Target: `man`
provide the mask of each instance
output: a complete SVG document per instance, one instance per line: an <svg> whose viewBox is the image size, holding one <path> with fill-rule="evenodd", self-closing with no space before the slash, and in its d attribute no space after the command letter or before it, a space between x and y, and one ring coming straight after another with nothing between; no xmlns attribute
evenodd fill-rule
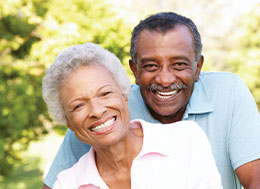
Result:
<svg viewBox="0 0 260 189"><path fill-rule="evenodd" d="M137 85L132 86L129 98L129 106L131 119L140 118L150 122L170 123L182 120L193 120L197 122L205 132L209 138L219 171L221 175L223 187L227 189L240 188L239 180L245 188L260 188L260 117L253 98L247 87L237 76L227 73L200 72L203 65L202 47L200 35L194 23L189 19L174 13L158 13L147 18L139 23L135 28L132 34L131 45L131 59L129 65L135 76ZM72 166L79 158L83 154L88 150L87 146L79 142L71 131L68 131L62 145L44 182L51 187L58 172Z"/></svg>

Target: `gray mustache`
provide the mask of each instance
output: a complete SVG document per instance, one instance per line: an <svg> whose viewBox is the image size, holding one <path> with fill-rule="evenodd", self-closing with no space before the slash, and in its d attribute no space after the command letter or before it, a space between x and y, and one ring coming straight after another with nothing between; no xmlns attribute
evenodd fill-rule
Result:
<svg viewBox="0 0 260 189"><path fill-rule="evenodd" d="M154 83L152 84L148 86L147 85L147 89L152 91L159 90L175 90L186 89L187 87L188 86L182 83L175 83L170 85L166 87L164 87L159 84L156 84Z"/></svg>

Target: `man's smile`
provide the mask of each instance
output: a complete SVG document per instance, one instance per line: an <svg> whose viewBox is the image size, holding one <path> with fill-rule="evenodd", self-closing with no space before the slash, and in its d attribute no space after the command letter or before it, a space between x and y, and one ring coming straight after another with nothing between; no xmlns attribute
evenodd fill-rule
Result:
<svg viewBox="0 0 260 189"><path fill-rule="evenodd" d="M160 91L153 91L156 95L158 97L162 99L169 99L179 92L181 90L175 90L171 91L164 92Z"/></svg>

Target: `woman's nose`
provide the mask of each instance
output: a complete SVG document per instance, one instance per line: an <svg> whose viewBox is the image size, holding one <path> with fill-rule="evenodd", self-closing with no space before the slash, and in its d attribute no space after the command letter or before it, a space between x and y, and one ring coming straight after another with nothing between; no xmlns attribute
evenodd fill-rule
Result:
<svg viewBox="0 0 260 189"><path fill-rule="evenodd" d="M94 117L98 118L102 117L107 110L107 109L103 102L97 99L95 100L92 99L90 102L90 106L89 115L90 117Z"/></svg>

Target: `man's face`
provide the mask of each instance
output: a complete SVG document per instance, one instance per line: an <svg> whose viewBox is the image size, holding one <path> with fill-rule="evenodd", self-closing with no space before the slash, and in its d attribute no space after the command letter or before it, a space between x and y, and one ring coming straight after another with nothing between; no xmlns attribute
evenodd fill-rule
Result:
<svg viewBox="0 0 260 189"><path fill-rule="evenodd" d="M140 89L142 96L148 107L153 117L163 123L169 123L181 120L194 88L194 82L198 81L200 72L203 62L203 56L196 64L195 59L195 54L193 46L193 38L189 29L185 26L177 26L177 27L163 34L155 31L142 30L137 39L137 65L130 60L130 66L136 78L136 84L140 85Z"/></svg>

